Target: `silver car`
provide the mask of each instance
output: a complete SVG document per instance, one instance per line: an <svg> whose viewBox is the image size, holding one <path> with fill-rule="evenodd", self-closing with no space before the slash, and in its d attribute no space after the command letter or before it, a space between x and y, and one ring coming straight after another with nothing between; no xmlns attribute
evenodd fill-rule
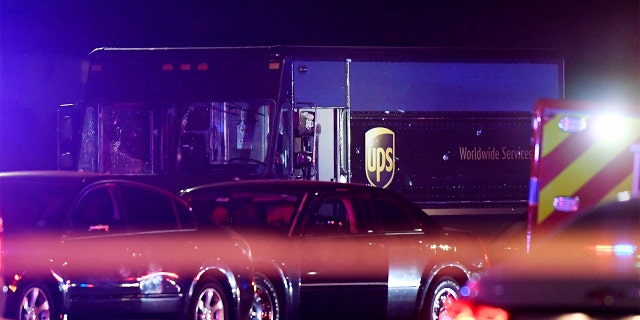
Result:
<svg viewBox="0 0 640 320"><path fill-rule="evenodd" d="M418 207L403 197L391 191L366 185L331 182L293 180L283 181L263 180L259 181L240 181L200 186L184 191L181 196L192 205L199 219L226 226L241 234L251 246L256 272L255 282L257 287L257 318L270 319L436 319L441 311L443 301L458 297L461 288L472 275L484 271L488 266L483 244L470 234L443 229Z"/></svg>

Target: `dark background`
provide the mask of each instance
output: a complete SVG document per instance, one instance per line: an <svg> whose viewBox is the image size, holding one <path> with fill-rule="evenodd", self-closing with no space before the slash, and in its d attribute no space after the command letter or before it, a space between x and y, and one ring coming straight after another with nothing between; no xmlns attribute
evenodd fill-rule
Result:
<svg viewBox="0 0 640 320"><path fill-rule="evenodd" d="M87 53L97 47L243 46L258 45L343 45L455 47L545 48L557 49L565 59L566 77L566 99L618 101L640 104L640 0L476 1L381 1L258 1L88 0L47 1L43 0L0 0L0 171L28 169L55 169L55 110L57 105L81 100Z"/></svg>

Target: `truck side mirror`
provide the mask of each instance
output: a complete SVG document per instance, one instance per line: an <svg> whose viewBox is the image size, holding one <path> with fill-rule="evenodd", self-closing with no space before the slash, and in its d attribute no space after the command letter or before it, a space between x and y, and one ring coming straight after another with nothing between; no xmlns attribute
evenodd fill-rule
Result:
<svg viewBox="0 0 640 320"><path fill-rule="evenodd" d="M58 160L58 166L60 170L74 170L74 163L73 156L70 152L66 152L61 154L60 153Z"/></svg>
<svg viewBox="0 0 640 320"><path fill-rule="evenodd" d="M73 139L73 128L72 117L68 115L64 115L59 119L58 142L59 143L58 168L61 170L74 170L74 163L72 151Z"/></svg>

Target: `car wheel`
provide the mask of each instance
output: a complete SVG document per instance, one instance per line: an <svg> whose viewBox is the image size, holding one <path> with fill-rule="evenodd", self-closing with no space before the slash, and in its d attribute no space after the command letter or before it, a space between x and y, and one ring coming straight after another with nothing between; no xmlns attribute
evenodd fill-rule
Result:
<svg viewBox="0 0 640 320"><path fill-rule="evenodd" d="M190 307L188 320L221 320L229 318L229 307L226 296L222 287L217 282L205 282L197 286Z"/></svg>
<svg viewBox="0 0 640 320"><path fill-rule="evenodd" d="M53 296L48 289L43 285L38 283L27 286L20 296L19 301L18 319L25 320L32 319L45 320L56 319L55 312L55 304L53 300Z"/></svg>
<svg viewBox="0 0 640 320"><path fill-rule="evenodd" d="M254 279L256 290L254 301L251 312L251 320L280 320L280 309L279 302L275 288L272 282L263 274L255 273Z"/></svg>
<svg viewBox="0 0 640 320"><path fill-rule="evenodd" d="M438 280L432 291L428 296L429 297L425 304L428 308L426 314L423 318L429 320L437 320L442 312L444 312L449 304L453 301L459 299L460 286L454 279L447 277Z"/></svg>

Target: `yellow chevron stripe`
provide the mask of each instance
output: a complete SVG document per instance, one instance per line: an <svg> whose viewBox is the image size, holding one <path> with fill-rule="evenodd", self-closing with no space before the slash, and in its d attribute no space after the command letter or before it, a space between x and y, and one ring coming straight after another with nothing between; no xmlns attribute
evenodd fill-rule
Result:
<svg viewBox="0 0 640 320"><path fill-rule="evenodd" d="M571 196L597 173L619 154L623 152L629 152L629 145L640 136L640 131L636 130L631 134L625 135L621 140L614 142L603 139L599 139L593 144L564 170L555 177L544 189L540 190L538 209L538 224L545 219L554 211L553 204L553 198L557 196ZM589 134L586 131L581 134ZM633 125L637 124L634 120Z"/></svg>
<svg viewBox="0 0 640 320"><path fill-rule="evenodd" d="M619 193L624 192L629 192L629 194L631 194L632 184L632 173L631 171L629 175L628 175L603 198L599 201L598 205L600 205L610 201L617 199Z"/></svg>
<svg viewBox="0 0 640 320"><path fill-rule="evenodd" d="M561 118L565 116L564 114L557 114L550 120L544 125L543 132L543 140L541 154L542 157L546 156L565 140L565 139L569 137L570 133L564 132L559 129L558 125Z"/></svg>

